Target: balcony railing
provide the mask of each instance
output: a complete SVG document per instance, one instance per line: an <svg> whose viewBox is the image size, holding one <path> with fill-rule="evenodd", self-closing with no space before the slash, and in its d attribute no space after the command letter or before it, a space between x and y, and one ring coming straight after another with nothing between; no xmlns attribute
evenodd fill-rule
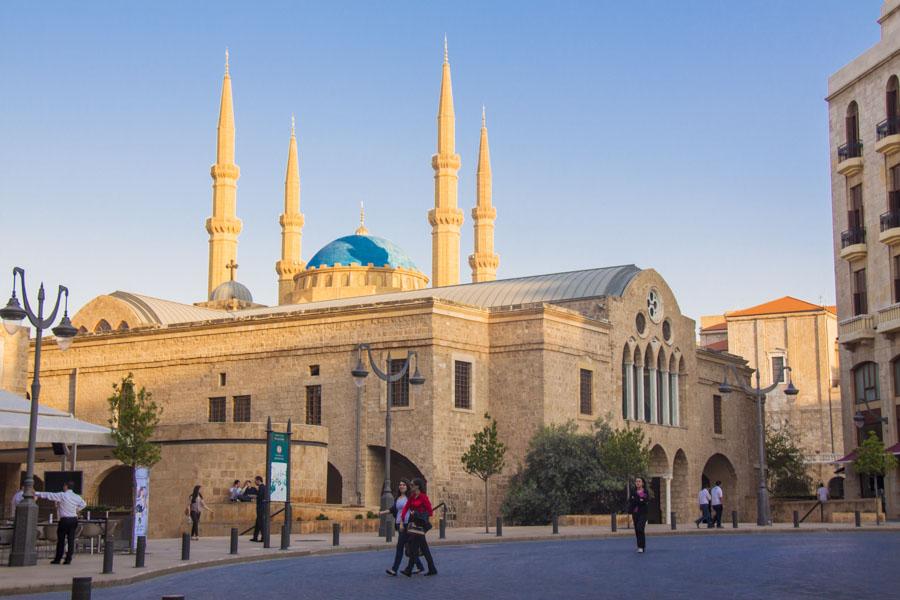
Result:
<svg viewBox="0 0 900 600"><path fill-rule="evenodd" d="M861 227L857 228L851 228L841 233L841 247L842 249L852 245L865 243L865 228Z"/></svg>
<svg viewBox="0 0 900 600"><path fill-rule="evenodd" d="M886 137L891 135L900 134L900 116L894 116L886 119L876 125L876 136L879 141Z"/></svg>
<svg viewBox="0 0 900 600"><path fill-rule="evenodd" d="M839 161L847 160L847 159L860 157L862 153L863 144L861 140L857 140L855 143L851 142L838 147L838 157Z"/></svg>
<svg viewBox="0 0 900 600"><path fill-rule="evenodd" d="M900 227L900 210L890 210L880 215L880 230L883 232L890 229Z"/></svg>

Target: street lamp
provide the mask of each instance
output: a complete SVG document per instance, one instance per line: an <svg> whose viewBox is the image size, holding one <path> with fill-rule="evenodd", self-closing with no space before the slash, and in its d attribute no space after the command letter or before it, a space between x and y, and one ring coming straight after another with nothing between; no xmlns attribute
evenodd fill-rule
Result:
<svg viewBox="0 0 900 600"><path fill-rule="evenodd" d="M12 334L16 332L20 324L26 317L36 330L33 378L31 388L31 399L26 471L24 482L23 499L17 506L15 512L15 523L9 561L9 566L34 566L37 561L35 543L38 511L34 496L34 469L40 386L40 368L42 335L44 330L51 327L56 318L63 295L65 295L64 314L58 326L51 328L60 350L66 350L77 333L67 314L68 290L65 286L59 286L55 305L48 319L43 317L45 295L43 282L40 286L38 294L38 310L36 315L32 310L29 302L25 285L25 272L21 267L15 267L13 271L13 288L12 295L7 304L0 312L5 329ZM16 275L20 278L24 308L20 305L16 295Z"/></svg>
<svg viewBox="0 0 900 600"><path fill-rule="evenodd" d="M390 475L392 407L392 384L400 380L408 373L411 361L415 358L415 371L409 378L409 383L416 386L424 384L425 379L418 370L418 357L416 351L408 351L407 355L401 368L395 373L391 373L391 355L389 351L386 361L386 371L380 370L373 356L370 344L362 343L357 346L357 365L350 371L358 390L357 409L357 491L359 490L360 472L360 451L361 389L368 374L362 359L362 352L364 349L373 371L380 380L385 381L387 385L385 427L385 475L381 499L381 510L388 510L393 502ZM392 534L392 529L385 518L381 522L382 529L380 533L390 542Z"/></svg>
<svg viewBox="0 0 900 600"><path fill-rule="evenodd" d="M769 524L769 500L766 479L767 463L766 458L764 417L763 410L765 395L777 388L780 383L776 382L765 388L761 387L759 369L755 371L756 381L756 387L750 387L742 382L733 366L727 365L723 381L718 387L719 393L728 394L737 389L756 397L757 411L759 478L757 496L757 526L765 526ZM791 367L785 366L783 370L787 372L787 384L783 392L789 396L796 396L800 391L793 385L791 378ZM728 383L728 374L730 370L736 383L733 385Z"/></svg>

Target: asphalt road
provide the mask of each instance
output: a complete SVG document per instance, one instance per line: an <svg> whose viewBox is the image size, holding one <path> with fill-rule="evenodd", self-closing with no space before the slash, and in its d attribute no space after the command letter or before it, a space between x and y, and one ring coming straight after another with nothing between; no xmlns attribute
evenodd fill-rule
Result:
<svg viewBox="0 0 900 600"><path fill-rule="evenodd" d="M724 599L779 598L851 599L900 597L900 534L872 532L846 533L762 534L650 537L646 554L637 554L631 539L480 544L435 548L434 556L440 574L434 577L392 578L383 573L392 560L392 550L273 560L196 570L159 578L128 586L94 589L92 600L158 600L165 594L184 594L186 600L281 598L395 600L399 597L419 597L431 600L561 598L568 600L606 598ZM67 592L20 596L32 600L68 600Z"/></svg>

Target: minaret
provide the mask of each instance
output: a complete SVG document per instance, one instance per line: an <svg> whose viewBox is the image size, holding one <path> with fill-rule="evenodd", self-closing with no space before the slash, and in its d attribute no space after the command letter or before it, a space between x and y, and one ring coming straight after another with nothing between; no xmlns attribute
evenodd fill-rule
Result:
<svg viewBox="0 0 900 600"><path fill-rule="evenodd" d="M209 234L208 296L220 284L229 280L227 265L237 262L237 237L242 228L242 223L236 216L236 183L240 174L239 168L234 162L235 133L231 81L229 72L228 53L226 48L225 59L225 69L218 126L217 159L210 172L213 180L213 205L212 216L206 220L206 228Z"/></svg>
<svg viewBox="0 0 900 600"><path fill-rule="evenodd" d="M300 210L300 181L299 166L295 128L295 121L292 114L290 140L285 180L284 211L279 220L282 230L282 246L281 259L276 264L275 268L278 275L278 289L279 305L288 304L292 302L291 298L294 287L294 276L302 270L304 266L301 257L302 229L304 222L304 217Z"/></svg>
<svg viewBox="0 0 900 600"><path fill-rule="evenodd" d="M474 223L474 252L468 259L472 272L472 282L492 281L496 279L496 271L499 264L499 256L494 253L494 224L496 216L496 210L492 204L492 179L485 111L483 106L481 133L478 162L476 176L476 207L471 211Z"/></svg>
<svg viewBox="0 0 900 600"><path fill-rule="evenodd" d="M444 57L439 110L437 118L438 132L437 153L432 157L435 185L435 206L428 214L428 220L432 227L432 282L434 287L459 284L460 228L463 222L463 213L457 206L458 190L458 170L460 166L460 157L455 152L455 124L450 69L447 47L446 35L444 45Z"/></svg>

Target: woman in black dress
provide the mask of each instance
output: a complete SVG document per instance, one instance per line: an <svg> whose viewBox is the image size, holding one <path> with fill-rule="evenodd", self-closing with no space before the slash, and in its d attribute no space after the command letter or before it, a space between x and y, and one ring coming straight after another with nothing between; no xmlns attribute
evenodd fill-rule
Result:
<svg viewBox="0 0 900 600"><path fill-rule="evenodd" d="M644 553L645 549L645 528L647 521L647 517L649 498L649 493L645 488L645 484L642 477L635 477L634 490L630 496L628 509L633 519L637 545L637 553Z"/></svg>

